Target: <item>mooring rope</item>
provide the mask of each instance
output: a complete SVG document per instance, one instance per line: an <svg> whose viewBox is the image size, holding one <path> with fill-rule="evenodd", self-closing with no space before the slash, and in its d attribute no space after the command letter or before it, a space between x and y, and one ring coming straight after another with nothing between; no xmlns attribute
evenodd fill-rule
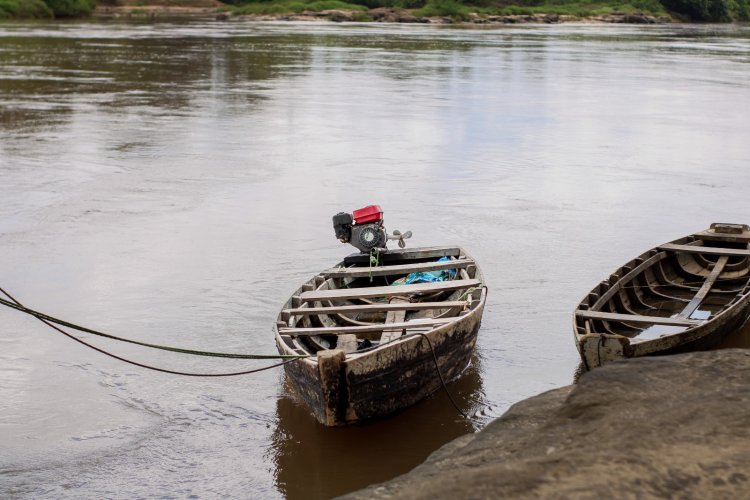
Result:
<svg viewBox="0 0 750 500"><path fill-rule="evenodd" d="M44 321L67 327L75 330L118 341L139 345L145 347L186 354L201 356L241 359L253 359L257 360L266 359L295 359L309 357L308 355L286 355L276 354L272 355L227 353L198 350L159 345L116 336L68 322L28 308L20 303L4 290L0 286L0 291L13 302L0 298L0 304L1 304L32 316Z"/></svg>
<svg viewBox="0 0 750 500"><path fill-rule="evenodd" d="M24 306L6 291L0 287L0 292L10 299L12 303L0 298L0 304L6 305L20 311L35 317L46 325L73 340L96 351L120 361L154 371L176 375L196 377L226 377L251 374L275 368L308 356L289 356L282 362L267 366L250 370L246 370L235 372L213 373L204 373L186 372L166 369L145 364L122 357L90 344L60 328L44 317L45 315L29 309ZM275 359L271 356L265 357L245 357L242 359ZM128 341L127 339L123 339L105 334L101 335L105 337L117 340ZM190 353L190 350L183 350L176 352ZM282 358L282 355L277 355L276 359ZM144 344L135 341L132 343ZM236 354L230 357L238 357ZM252 355L241 355L244 356L254 356ZM89 331L89 333L94 333L94 331ZM215 354L224 354L222 353L212 353Z"/></svg>
<svg viewBox="0 0 750 500"><path fill-rule="evenodd" d="M442 386L450 401L453 406L461 416L468 420L471 420L469 416L464 413L457 404L453 398L449 390L440 370L438 360L433 346L428 336L424 333L419 332L414 334L420 336L426 340L429 346L434 360L435 368Z"/></svg>

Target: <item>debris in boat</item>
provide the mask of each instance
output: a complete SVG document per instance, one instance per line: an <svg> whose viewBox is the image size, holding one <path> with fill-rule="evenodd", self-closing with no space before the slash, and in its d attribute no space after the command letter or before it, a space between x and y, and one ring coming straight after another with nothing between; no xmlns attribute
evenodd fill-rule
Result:
<svg viewBox="0 0 750 500"><path fill-rule="evenodd" d="M404 278L401 278L393 282L392 285L399 285L419 283L432 283L446 281L454 278L457 274L457 270L452 268L447 269L441 269L433 271L424 271L411 273ZM450 262L449 257L442 257L435 262Z"/></svg>

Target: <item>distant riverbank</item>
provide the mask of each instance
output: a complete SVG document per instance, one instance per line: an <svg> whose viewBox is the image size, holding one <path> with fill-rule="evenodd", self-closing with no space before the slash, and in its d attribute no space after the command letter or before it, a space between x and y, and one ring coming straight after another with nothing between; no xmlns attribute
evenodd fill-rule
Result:
<svg viewBox="0 0 750 500"><path fill-rule="evenodd" d="M212 16L222 20L241 19L249 19L261 21L364 22L416 23L431 24L497 24L587 22L644 24L670 23L677 21L664 12L660 15L649 14L638 11L627 12L603 9L594 13L566 14L518 9L508 9L507 13L490 14L468 11L459 16L453 15L426 15L418 9L386 8L347 8L360 6L332 5L338 8L315 8L320 6L315 4L303 9L293 4L289 10L271 4L253 4L254 9L231 9L211 7L187 7L156 5L144 6L98 6L94 13L94 17L109 18L150 18L184 16Z"/></svg>
<svg viewBox="0 0 750 500"><path fill-rule="evenodd" d="M511 0L511 4L503 0L271 0L265 1L221 0L0 0L0 18L54 18L95 16L100 17L169 17L211 16L221 19L238 18L263 20L292 21L375 22L452 24L459 23L488 24L586 22L649 24L688 21L709 22L750 21L750 0L706 0L698 3L693 0Z"/></svg>

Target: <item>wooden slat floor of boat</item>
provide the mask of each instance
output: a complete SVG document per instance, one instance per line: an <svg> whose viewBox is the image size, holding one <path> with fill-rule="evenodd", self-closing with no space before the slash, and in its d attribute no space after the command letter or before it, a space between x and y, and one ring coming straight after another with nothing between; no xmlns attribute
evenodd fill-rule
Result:
<svg viewBox="0 0 750 500"><path fill-rule="evenodd" d="M646 323L675 326L692 326L702 322L699 320L694 320L683 318L671 318L614 313L599 311L576 311L576 316L588 319L623 322Z"/></svg>
<svg viewBox="0 0 750 500"><path fill-rule="evenodd" d="M724 269L728 261L729 256L724 255L720 256L713 269L702 286L684 309L679 313L678 317L683 318L687 318L696 310L707 295Z"/></svg>
<svg viewBox="0 0 750 500"><path fill-rule="evenodd" d="M659 245L658 249L681 252L707 254L725 256L750 256L750 249L741 249L721 248L702 246L669 244Z"/></svg>
<svg viewBox="0 0 750 500"><path fill-rule="evenodd" d="M441 262L432 262L372 267L336 268L326 271L323 273L326 278L363 277L373 276L404 275L416 272L424 272L451 269L463 269L475 263L470 259L458 259L456 260Z"/></svg>
<svg viewBox="0 0 750 500"><path fill-rule="evenodd" d="M395 304L391 303L375 304L368 304L341 306L319 307L306 307L290 309L285 309L281 312L295 315L306 316L320 314L341 314L354 313L377 312L419 310L459 308L465 307L469 303L464 301L447 301L443 302L424 302L402 303Z"/></svg>
<svg viewBox="0 0 750 500"><path fill-rule="evenodd" d="M399 249L389 250L380 255L380 260L385 263L396 260L408 260L434 258L446 256L453 256L457 257L461 254L461 249L457 247L443 246L445 247L425 247L414 249ZM353 254L344 258L344 264L368 263L370 259L370 254Z"/></svg>
<svg viewBox="0 0 750 500"><path fill-rule="evenodd" d="M391 286L369 287L345 289L307 291L300 294L300 300L304 302L359 298L367 298L400 295L408 295L418 293L426 293L456 290L480 286L481 282L476 279L465 280L464 279L444 282Z"/></svg>
<svg viewBox="0 0 750 500"><path fill-rule="evenodd" d="M452 318L430 319L422 319L398 323L366 325L367 326L346 326L302 328L280 328L278 333L282 335L299 336L309 336L327 334L345 334L360 333L379 332L390 329L406 329L432 327L442 325L456 320L461 317L454 317Z"/></svg>
<svg viewBox="0 0 750 500"><path fill-rule="evenodd" d="M405 319L407 310L392 310L387 312L385 323L390 324L402 323ZM380 338L380 342L383 343L389 342L396 339L402 335L403 331L402 329L389 329L383 331ZM395 304L402 304L410 301L406 298L398 296L390 298L390 303Z"/></svg>

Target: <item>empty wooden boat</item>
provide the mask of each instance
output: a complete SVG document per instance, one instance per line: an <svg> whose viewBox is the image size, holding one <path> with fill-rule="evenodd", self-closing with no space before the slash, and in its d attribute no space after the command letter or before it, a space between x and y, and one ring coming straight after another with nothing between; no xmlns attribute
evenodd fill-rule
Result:
<svg viewBox="0 0 750 500"><path fill-rule="evenodd" d="M587 369L621 358L681 352L709 348L740 327L746 320L750 311L750 229L747 225L714 223L709 229L656 247L627 263L594 288L576 308L573 323L576 344Z"/></svg>
<svg viewBox="0 0 750 500"><path fill-rule="evenodd" d="M335 267L314 277L301 286L283 306L274 328L278 349L281 354L298 354L311 356L285 365L287 376L297 396L323 425L332 426L343 425L384 416L410 406L442 387L431 349L437 357L439 370L446 382L457 378L468 365L476 340L486 297L486 290L481 272L473 259L458 247L432 247L426 248L390 250L380 254L379 264L372 268L369 254L355 254L346 258ZM448 271L451 278L445 281L413 284L393 284L413 273Z"/></svg>

